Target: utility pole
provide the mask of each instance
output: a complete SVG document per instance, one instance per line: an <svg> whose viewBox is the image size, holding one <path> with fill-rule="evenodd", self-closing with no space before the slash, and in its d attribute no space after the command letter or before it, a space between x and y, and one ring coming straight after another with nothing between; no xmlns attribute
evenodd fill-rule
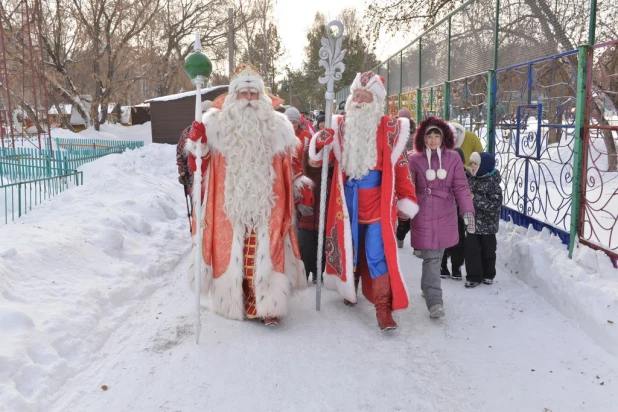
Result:
<svg viewBox="0 0 618 412"><path fill-rule="evenodd" d="M229 64L229 72L230 82L234 69L234 17L233 19L234 9L232 8L228 8L228 42Z"/></svg>

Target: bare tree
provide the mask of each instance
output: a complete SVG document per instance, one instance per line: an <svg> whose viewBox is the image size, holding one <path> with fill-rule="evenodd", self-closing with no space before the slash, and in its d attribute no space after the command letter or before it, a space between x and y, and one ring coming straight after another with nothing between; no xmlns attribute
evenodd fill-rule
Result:
<svg viewBox="0 0 618 412"><path fill-rule="evenodd" d="M115 84L117 70L121 61L126 58L130 58L129 51L133 41L144 28L149 25L160 10L161 0L72 0L74 18L81 24L88 39L92 58L92 73L95 85L91 111L95 129L99 130L101 122L104 122L107 115L107 105ZM102 117L97 114L100 106Z"/></svg>

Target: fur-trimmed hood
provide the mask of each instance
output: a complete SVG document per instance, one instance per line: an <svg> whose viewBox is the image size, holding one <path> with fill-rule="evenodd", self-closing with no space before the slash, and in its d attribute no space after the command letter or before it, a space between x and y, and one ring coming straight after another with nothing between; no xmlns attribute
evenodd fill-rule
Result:
<svg viewBox="0 0 618 412"><path fill-rule="evenodd" d="M455 146L456 148L460 148L465 140L466 130L463 125L455 121L452 121L448 123L451 128L453 129L455 137Z"/></svg>
<svg viewBox="0 0 618 412"><path fill-rule="evenodd" d="M437 127L442 133L442 148L451 149L455 148L455 139L452 131L446 122L439 118L431 116L421 121L416 131L414 138L414 146L416 151L420 153L425 153L426 148L425 139L425 134L430 127Z"/></svg>

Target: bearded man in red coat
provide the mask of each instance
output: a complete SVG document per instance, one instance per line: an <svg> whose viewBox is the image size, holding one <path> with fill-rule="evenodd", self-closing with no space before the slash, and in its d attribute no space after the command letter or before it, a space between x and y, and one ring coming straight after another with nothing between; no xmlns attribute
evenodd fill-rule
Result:
<svg viewBox="0 0 618 412"><path fill-rule="evenodd" d="M322 159L322 149L329 144L332 149L331 154L334 158L335 168L328 205L325 240L326 265L324 280L325 287L339 291L347 305L356 305L358 281L362 278L363 295L374 304L379 327L383 330L393 330L398 326L392 317L392 311L406 308L408 304L407 290L399 267L395 234L398 209L412 218L418 211L418 205L406 158L403 154L409 135L409 120L404 118L394 120L384 115L386 91L381 77L372 72L357 74L346 103L346 116L333 116L333 129L325 129L313 135L308 153L314 162Z"/></svg>
<svg viewBox="0 0 618 412"><path fill-rule="evenodd" d="M275 111L273 107L275 97L265 94L263 81L253 66L245 64L236 69L229 87L229 93L222 103L215 101L212 108L203 116L203 122L194 122L186 146L192 155L189 159L191 169L202 182L201 200L203 221L193 225L193 235L198 230L203 230L203 240L201 245L193 243L189 280L192 285L196 275L193 253L197 247L202 247L201 277L202 293L209 294L213 312L232 319L262 319L266 325L277 325L282 316L287 315L289 297L307 284L293 223L294 204L302 190L302 174L293 173L293 169L301 169L300 160L295 156L301 144L295 134L292 125L284 115ZM195 158L197 146L201 144L202 170L197 173ZM194 210L199 206L200 196L194 193Z"/></svg>

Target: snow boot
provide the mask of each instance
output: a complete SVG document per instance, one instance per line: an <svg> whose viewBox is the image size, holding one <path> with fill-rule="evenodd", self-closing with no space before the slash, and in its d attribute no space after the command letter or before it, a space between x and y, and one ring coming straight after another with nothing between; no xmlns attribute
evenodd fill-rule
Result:
<svg viewBox="0 0 618 412"><path fill-rule="evenodd" d="M429 309L430 314L430 318L435 319L441 318L445 316L445 312L442 304L433 304Z"/></svg>
<svg viewBox="0 0 618 412"><path fill-rule="evenodd" d="M356 273L353 275L355 276L354 280L355 286L355 293L357 294L359 282L360 280L360 274ZM358 303L356 302L352 302L346 299L344 299L344 304L351 307L356 305Z"/></svg>
<svg viewBox="0 0 618 412"><path fill-rule="evenodd" d="M267 326L276 326L278 325L280 320L279 319L278 317L264 317L263 320L264 325Z"/></svg>
<svg viewBox="0 0 618 412"><path fill-rule="evenodd" d="M482 283L486 285L492 285L493 283L493 279L486 278L484 279L483 279Z"/></svg>
<svg viewBox="0 0 618 412"><path fill-rule="evenodd" d="M372 289L374 304L376 311L376 315L379 326L382 331L393 330L397 328L397 324L392 317L392 292L390 282L390 277L388 273L384 274L371 280L372 284Z"/></svg>
<svg viewBox="0 0 618 412"><path fill-rule="evenodd" d="M459 267L454 267L453 269L452 267L452 272L451 279L459 281L463 280L462 279L461 268Z"/></svg>
<svg viewBox="0 0 618 412"><path fill-rule="evenodd" d="M481 282L470 281L466 281L465 286L467 288L474 288L481 284L479 283Z"/></svg>
<svg viewBox="0 0 618 412"><path fill-rule="evenodd" d="M398 248L401 248L399 249L403 248L404 242L403 240L397 239L397 244Z"/></svg>

